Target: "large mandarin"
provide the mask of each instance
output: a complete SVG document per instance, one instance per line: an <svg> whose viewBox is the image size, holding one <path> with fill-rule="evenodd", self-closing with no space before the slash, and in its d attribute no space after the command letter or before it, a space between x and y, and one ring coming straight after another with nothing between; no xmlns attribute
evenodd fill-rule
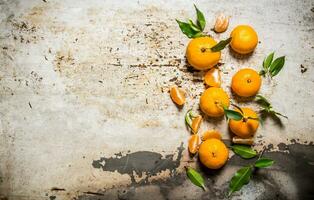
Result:
<svg viewBox="0 0 314 200"><path fill-rule="evenodd" d="M257 130L259 126L258 116L256 112L249 108L241 108L241 109L243 112L243 119L238 121L231 119L229 121L229 127L232 132L236 135L242 138L249 138L253 137ZM239 112L241 111L237 109L238 113ZM249 118L253 118L254 119L249 119Z"/></svg>
<svg viewBox="0 0 314 200"><path fill-rule="evenodd" d="M228 159L229 152L226 146L222 141L218 139L212 138L202 142L199 148L199 158L202 164L206 166L207 168L212 169L218 169L222 167L226 162Z"/></svg>
<svg viewBox="0 0 314 200"><path fill-rule="evenodd" d="M261 81L262 81L260 76L255 70L247 68L239 70L234 76L233 75L231 86L232 89L238 96L247 97L253 96L257 94L261 86Z"/></svg>
<svg viewBox="0 0 314 200"><path fill-rule="evenodd" d="M247 25L240 25L233 29L230 36L232 39L230 45L232 49L236 52L240 54L247 54L253 52L256 47L258 43L258 38L257 34L253 28L251 26Z"/></svg>
<svg viewBox="0 0 314 200"><path fill-rule="evenodd" d="M200 107L203 112L207 115L211 117L219 117L223 115L224 115L224 111L223 106L228 107L229 107L230 103L230 102L229 98L227 94L223 89L219 88L212 87L207 89L206 89L201 96L200 101Z"/></svg>
<svg viewBox="0 0 314 200"><path fill-rule="evenodd" d="M187 59L188 63L196 69L199 70L206 70L211 68L215 66L219 61L221 56L221 52L213 52L209 49L217 44L215 40L213 38L209 37L198 37L200 38L195 38L190 41L187 47L186 54Z"/></svg>

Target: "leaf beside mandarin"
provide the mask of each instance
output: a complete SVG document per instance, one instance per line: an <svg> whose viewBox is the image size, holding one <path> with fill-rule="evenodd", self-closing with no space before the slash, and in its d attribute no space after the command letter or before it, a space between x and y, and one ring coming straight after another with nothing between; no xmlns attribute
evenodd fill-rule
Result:
<svg viewBox="0 0 314 200"><path fill-rule="evenodd" d="M232 178L229 185L229 196L236 191L238 191L245 185L249 182L253 171L253 167L251 166L246 166L248 167L244 167L238 170Z"/></svg>
<svg viewBox="0 0 314 200"><path fill-rule="evenodd" d="M205 17L204 16L202 12L197 8L195 4L194 3L195 10L196 8L197 19L197 23L201 31L203 31L205 27L206 23Z"/></svg>
<svg viewBox="0 0 314 200"><path fill-rule="evenodd" d="M197 25L195 24L194 23L190 18L189 21L188 21L190 25L191 28L195 31L200 32L201 31Z"/></svg>
<svg viewBox="0 0 314 200"><path fill-rule="evenodd" d="M265 76L266 72L265 70L261 70L259 73L260 76Z"/></svg>
<svg viewBox="0 0 314 200"><path fill-rule="evenodd" d="M270 166L273 165L274 161L274 160L266 158L261 158L256 161L254 166L258 168L265 168Z"/></svg>
<svg viewBox="0 0 314 200"><path fill-rule="evenodd" d="M189 23L183 22L176 19L177 22L182 32L183 33L189 38L194 38L195 36L198 32L194 30L193 29Z"/></svg>
<svg viewBox="0 0 314 200"><path fill-rule="evenodd" d="M255 101L258 103L263 105L263 107L269 107L271 105L269 101L264 97L263 96L258 94L259 95L256 95Z"/></svg>
<svg viewBox="0 0 314 200"><path fill-rule="evenodd" d="M243 117L244 116L240 113L236 111L227 109L224 109L224 112L227 119L232 119L238 121L240 121Z"/></svg>
<svg viewBox="0 0 314 200"><path fill-rule="evenodd" d="M203 188L201 189L205 190L205 186L203 177L194 169L190 167L187 167L187 171L186 172L188 177L193 184L197 186Z"/></svg>
<svg viewBox="0 0 314 200"><path fill-rule="evenodd" d="M270 66L273 60L274 52L270 54L265 58L263 62L263 66L264 70L267 70Z"/></svg>
<svg viewBox="0 0 314 200"><path fill-rule="evenodd" d="M284 65L285 61L285 56L281 56L283 57L280 57L274 60L270 67L269 66L269 71L271 75L271 77L274 77L275 76L280 72Z"/></svg>
<svg viewBox="0 0 314 200"><path fill-rule="evenodd" d="M285 118L288 119L288 117L278 112L275 112L274 110L274 114Z"/></svg>
<svg viewBox="0 0 314 200"><path fill-rule="evenodd" d="M212 52L216 52L220 51L226 47L231 41L232 38L231 37L225 40L222 40L214 46L210 48Z"/></svg>
<svg viewBox="0 0 314 200"><path fill-rule="evenodd" d="M231 146L232 150L238 155L243 158L248 159L255 157L257 154L257 152L255 150L248 146L244 145L235 145Z"/></svg>

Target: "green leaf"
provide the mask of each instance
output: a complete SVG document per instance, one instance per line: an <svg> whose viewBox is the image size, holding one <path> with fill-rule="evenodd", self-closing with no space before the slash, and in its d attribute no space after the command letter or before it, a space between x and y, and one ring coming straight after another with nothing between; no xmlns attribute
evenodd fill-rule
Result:
<svg viewBox="0 0 314 200"><path fill-rule="evenodd" d="M217 44L215 46L211 47L211 51L213 52L217 52L222 50L223 49L230 43L232 38L231 37L225 40L222 40Z"/></svg>
<svg viewBox="0 0 314 200"><path fill-rule="evenodd" d="M265 70L261 70L259 73L260 76L265 76L266 72Z"/></svg>
<svg viewBox="0 0 314 200"><path fill-rule="evenodd" d="M259 168L263 168L268 167L272 165L273 165L274 161L274 160L266 158L261 158L256 161L254 166Z"/></svg>
<svg viewBox="0 0 314 200"><path fill-rule="evenodd" d="M232 178L229 185L229 196L236 191L239 191L244 185L248 184L249 181L253 171L253 167L251 166L246 166L248 167L244 167L238 170Z"/></svg>
<svg viewBox="0 0 314 200"><path fill-rule="evenodd" d="M274 52L270 54L264 59L263 63L263 67L266 72L267 70L270 66L273 60Z"/></svg>
<svg viewBox="0 0 314 200"><path fill-rule="evenodd" d="M196 33L193 37L194 38L206 36L207 35L205 35L201 32Z"/></svg>
<svg viewBox="0 0 314 200"><path fill-rule="evenodd" d="M232 149L235 153L243 158L247 159L255 157L257 154L257 152L255 150L248 146L244 145L232 145L231 147Z"/></svg>
<svg viewBox="0 0 314 200"><path fill-rule="evenodd" d="M270 65L269 70L269 71L271 75L271 77L274 77L275 76L280 72L284 65L285 61L285 56L281 56L283 57L280 57L274 60L274 62Z"/></svg>
<svg viewBox="0 0 314 200"><path fill-rule="evenodd" d="M275 115L277 115L285 118L288 119L288 117L278 112L274 111L273 111Z"/></svg>
<svg viewBox="0 0 314 200"><path fill-rule="evenodd" d="M180 28L182 32L183 33L189 38L194 38L197 33L200 33L194 30L193 29L189 23L183 22L180 21L176 19L177 23L178 23Z"/></svg>
<svg viewBox="0 0 314 200"><path fill-rule="evenodd" d="M187 175L190 180L193 184L202 188L204 189L202 190L205 190L205 186L203 177L198 172L192 168L191 167L187 167Z"/></svg>
<svg viewBox="0 0 314 200"><path fill-rule="evenodd" d="M189 21L188 21L190 25L190 26L194 31L201 32L201 31L197 25L195 24L194 23L190 18Z"/></svg>
<svg viewBox="0 0 314 200"><path fill-rule="evenodd" d="M242 120L243 116L242 114L236 111L232 110L231 110L224 108L224 113L227 118L228 119L232 119L238 121Z"/></svg>
<svg viewBox="0 0 314 200"><path fill-rule="evenodd" d="M196 8L197 18L197 23L201 31L203 31L205 27L206 23L205 17L204 16L202 12L197 8L195 4L194 3L195 10Z"/></svg>
<svg viewBox="0 0 314 200"><path fill-rule="evenodd" d="M263 96L258 94L257 96L256 94L255 101L260 104L265 108L267 107L268 109L271 105L270 102L264 97Z"/></svg>

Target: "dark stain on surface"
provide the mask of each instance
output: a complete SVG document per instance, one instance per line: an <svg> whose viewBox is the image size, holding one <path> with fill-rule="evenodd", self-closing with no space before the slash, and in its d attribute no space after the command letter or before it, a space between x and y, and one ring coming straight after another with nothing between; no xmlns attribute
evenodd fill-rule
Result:
<svg viewBox="0 0 314 200"><path fill-rule="evenodd" d="M242 194L253 195L254 199L262 200L275 199L279 200L288 199L314 199L314 193L312 183L314 179L314 145L293 144L287 145L282 143L280 148L286 152L270 152L272 145L269 146L263 156L275 160L275 163L272 167L258 170L255 171L249 184L251 187L245 186L241 191L237 192L232 196L236 199L242 199ZM223 185L216 185L217 181L221 182L222 174L227 171L234 173L239 169L254 162L254 159L245 160L236 155L230 158L226 166L219 170L210 170L204 167L199 162L197 169L203 176L206 183L207 191L197 190L192 190L193 184L183 184L187 179L185 173L178 174L176 173L164 180L158 179L151 182L143 182L139 184L132 184L128 186L110 189L101 192L105 196L100 196L83 195L78 197L79 200L114 199L145 199L146 194L150 190L146 190L147 186L153 186L158 188L158 190L154 190L150 195L156 199L171 199L174 193L182 193L191 190L190 194L179 199L195 199L196 195L201 197L198 199L227 199L226 194L228 190L228 185L232 175L225 178ZM287 195L283 189L291 187L296 187L296 192L295 197ZM293 183L289 182L285 183L277 178L283 176L288 177ZM255 192L259 190L249 191L252 187L255 188L260 187L265 189L265 191ZM167 161L167 165L174 166ZM153 159L149 159L148 162L152 162ZM150 170L156 173L155 169ZM146 167L151 166L149 163Z"/></svg>
<svg viewBox="0 0 314 200"><path fill-rule="evenodd" d="M301 63L300 68L302 74L306 72L308 68L306 67L302 64Z"/></svg>
<svg viewBox="0 0 314 200"><path fill-rule="evenodd" d="M56 198L56 196L49 196L49 199L51 200L55 200Z"/></svg>
<svg viewBox="0 0 314 200"><path fill-rule="evenodd" d="M279 143L278 147L280 151L287 151L285 152L264 152L263 157L274 159L275 163L272 167L265 169L256 170L253 175L252 180L263 183L264 187L267 192L260 197L255 198L258 199L290 199L292 198L283 193L281 189L283 183L282 183L275 179L275 177L270 175L269 172L272 174L280 173L284 173L286 177L290 177L290 180L293 180L294 184L288 184L296 187L297 191L296 196L300 199L314 199L313 183L314 177L314 145L293 144L287 145L283 143ZM244 160L236 156L234 156L229 160L228 165L244 166L254 162L254 159L248 160Z"/></svg>
<svg viewBox="0 0 314 200"><path fill-rule="evenodd" d="M108 157L110 158L103 157L98 160L94 160L92 164L93 167L102 169L105 171L110 171L112 172L117 171L122 174L126 174L130 175L132 182L136 183L134 176L134 172L140 177L142 177L142 174L145 173L147 174L146 178L140 182L147 182L149 177L157 175L159 173L168 169L170 170L171 174L173 174L180 163L180 160L182 156L183 149L183 142L181 145L178 149L178 154L176 159L174 161L174 154L169 154L164 157L160 154L155 152L145 151L141 151L128 154L124 156L120 154L116 154L116 157Z"/></svg>

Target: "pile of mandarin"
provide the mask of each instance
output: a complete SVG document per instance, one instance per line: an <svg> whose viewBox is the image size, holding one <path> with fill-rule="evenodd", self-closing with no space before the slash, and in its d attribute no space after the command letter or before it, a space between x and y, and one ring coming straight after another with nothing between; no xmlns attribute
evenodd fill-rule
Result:
<svg viewBox="0 0 314 200"><path fill-rule="evenodd" d="M207 89L201 94L199 106L201 110L206 116L215 118L223 116L231 103L228 95L221 87L221 73L217 65L221 57L221 51L212 51L212 49L217 43L211 36L202 36L191 39L187 47L186 56L188 63L197 70L206 71L204 78ZM216 130L210 130L206 131L200 135L198 133L202 120L202 116L196 114L190 109L185 116L186 122L190 128L192 133L188 143L189 153L194 154L198 153L199 158L203 165L211 169L217 169L222 167L228 159L229 152L228 149L222 140L220 132ZM234 143L247 144L251 145L253 142L253 137L259 126L259 121L257 113L253 109L246 107L240 108L237 105L235 111L240 112L242 116L241 120L229 119L228 124L230 129L235 136L231 139ZM244 68L235 73L232 78L231 87L233 92L240 97L251 97L257 94L261 86L261 78L258 72L253 69L248 68ZM242 54L248 54L253 52L258 43L258 37L256 32L251 26L245 25L239 25L233 29L230 35L230 46L235 53ZM177 86L170 87L170 96L174 103L181 107L183 106L186 100L185 95L185 91Z"/></svg>

